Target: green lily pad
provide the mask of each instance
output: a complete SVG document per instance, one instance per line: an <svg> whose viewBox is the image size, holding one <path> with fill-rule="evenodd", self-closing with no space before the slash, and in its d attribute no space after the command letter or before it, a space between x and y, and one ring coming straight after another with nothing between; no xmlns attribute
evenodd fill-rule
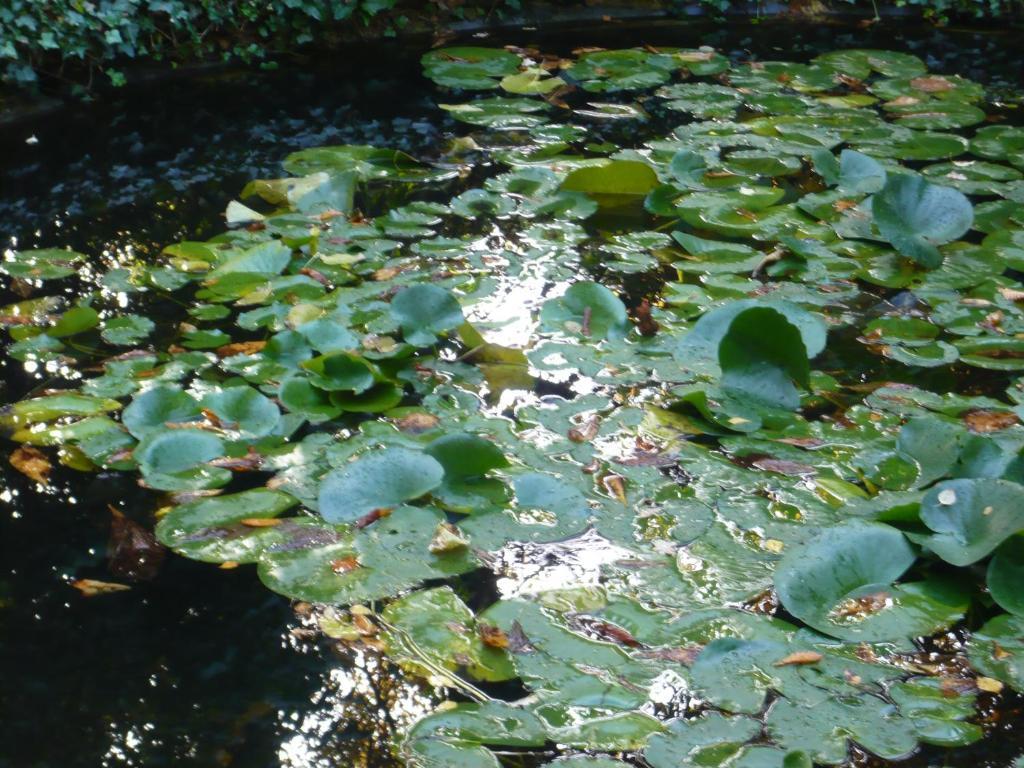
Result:
<svg viewBox="0 0 1024 768"><path fill-rule="evenodd" d="M968 231L973 223L973 209L968 199L958 191L930 184L920 176L904 174L890 176L882 190L871 199L874 221L883 237L900 252L926 267L933 268L940 264L942 258L937 246L953 241Z"/></svg>
<svg viewBox="0 0 1024 768"><path fill-rule="evenodd" d="M643 162L631 160L605 161L601 164L577 169L571 172L562 183L562 190L582 192L593 196L599 201L610 201L619 202L624 199L646 196L657 184L657 176L653 168Z"/></svg>
<svg viewBox="0 0 1024 768"><path fill-rule="evenodd" d="M155 323L148 318L134 314L127 314L105 321L102 326L101 335L107 343L123 346L135 345L150 335L155 327Z"/></svg>
<svg viewBox="0 0 1024 768"><path fill-rule="evenodd" d="M320 514L328 521L334 523L355 521L377 509L386 509L423 496L440 485L444 476L444 470L441 464L430 456L403 448L393 448L364 456L347 465L328 474L321 483L319 495Z"/></svg>
<svg viewBox="0 0 1024 768"><path fill-rule="evenodd" d="M980 128L975 134L970 146L972 154L996 160L1004 160L1020 168L1024 168L1024 129L1019 127L1003 125L993 125Z"/></svg>
<svg viewBox="0 0 1024 768"><path fill-rule="evenodd" d="M197 490L221 487L231 479L229 470L209 465L212 460L224 457L226 447L218 436L202 430L189 428L150 432L133 451L133 457L137 462L147 485L160 490Z"/></svg>
<svg viewBox="0 0 1024 768"><path fill-rule="evenodd" d="M970 565L988 555L1009 537L1024 529L1024 487L1012 482L995 479L958 479L939 483L931 489L921 502L921 519L934 533L928 536L922 536L917 539L944 560L958 566Z"/></svg>
<svg viewBox="0 0 1024 768"><path fill-rule="evenodd" d="M1013 536L1002 544L996 551L989 564L986 581L989 591L996 603L1009 612L1017 616L1024 617L1024 592L1020 589L1024 581L1024 540L1019 536Z"/></svg>
<svg viewBox="0 0 1024 768"><path fill-rule="evenodd" d="M271 433L280 421L280 410L271 400L249 386L240 386L227 388L204 397L202 402L204 407L217 416L226 430L238 433L239 437L246 439L258 438Z"/></svg>
<svg viewBox="0 0 1024 768"><path fill-rule="evenodd" d="M399 661L428 677L436 675L436 667L453 670L463 666L476 679L490 681L508 680L516 676L505 650L485 645L481 638L476 620L472 612L449 586L413 592L389 604L380 616L387 622L386 641L389 647L389 653Z"/></svg>
<svg viewBox="0 0 1024 768"><path fill-rule="evenodd" d="M460 46L433 50L423 55L421 62L425 75L439 85L451 88L471 90L486 90L498 87L500 78L515 74L520 67L520 58L514 54L499 48L490 48L466 46Z"/></svg>
<svg viewBox="0 0 1024 768"><path fill-rule="evenodd" d="M471 570L478 564L466 548L450 552L434 553L428 548L437 528L445 520L440 512L428 508L398 507L387 517L360 531L350 534L324 523L307 526L307 530L295 531L288 540L263 553L258 564L259 577L269 588L293 599L342 605L364 602L396 595L429 579L441 579Z"/></svg>
<svg viewBox="0 0 1024 768"><path fill-rule="evenodd" d="M87 259L86 255L74 251L58 249L36 249L38 250L16 251L8 254L4 260L0 260L0 272L14 278L46 280L63 278L77 273L79 264Z"/></svg>
<svg viewBox="0 0 1024 768"><path fill-rule="evenodd" d="M895 585L895 581L913 564L916 556L910 544L898 530L883 524L851 521L825 529L809 542L787 551L775 574L775 585L781 601L789 612L820 632L846 640L870 642L896 640L928 634L953 624L967 608L967 597L953 585L935 581Z"/></svg>
<svg viewBox="0 0 1024 768"><path fill-rule="evenodd" d="M425 452L439 462L444 470L444 480L434 493L447 508L460 512L464 512L504 502L506 494L504 484L497 479L485 477L492 470L508 466L508 462L501 450L492 442L475 435L454 433L443 436L433 441L425 448Z"/></svg>
<svg viewBox="0 0 1024 768"><path fill-rule="evenodd" d="M175 507L162 517L156 528L156 536L161 543L190 558L208 562L256 562L263 550L260 543L273 526L246 525L244 521L265 521L277 518L297 503L291 495L268 489L259 488L238 493L202 499Z"/></svg>
<svg viewBox="0 0 1024 768"><path fill-rule="evenodd" d="M436 343L441 335L449 332L461 325L465 319L459 302L451 293L437 286L429 285L417 285L404 289L396 294L390 305L390 311L395 320L401 325L404 337L408 343L418 346L426 346Z"/></svg>
<svg viewBox="0 0 1024 768"><path fill-rule="evenodd" d="M622 337L628 327L628 318L625 306L618 297L604 286L592 281L584 281L572 284L563 296L546 302L542 308L541 321L547 328L566 331L586 337L593 337L599 339Z"/></svg>
<svg viewBox="0 0 1024 768"><path fill-rule="evenodd" d="M1001 614L990 620L973 634L968 644L968 656L972 665L984 675L992 677L1005 683L1019 692L1024 690L1024 618L1015 615Z"/></svg>
<svg viewBox="0 0 1024 768"><path fill-rule="evenodd" d="M190 394L173 385L160 385L152 388L136 396L124 410L122 417L122 422L131 434L137 438L141 439L152 433L161 431L169 424L183 424L197 420L201 413L200 405Z"/></svg>

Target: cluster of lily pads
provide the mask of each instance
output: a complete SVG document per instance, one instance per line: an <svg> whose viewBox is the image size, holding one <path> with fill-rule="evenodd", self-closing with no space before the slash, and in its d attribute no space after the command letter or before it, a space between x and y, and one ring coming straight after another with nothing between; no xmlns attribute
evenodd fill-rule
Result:
<svg viewBox="0 0 1024 768"><path fill-rule="evenodd" d="M396 748L411 766L499 766L508 754L560 752L552 765L759 768L841 764L857 749L894 761L924 745L963 746L982 738L975 701L1007 687L1024 691L1024 324L1024 129L987 117L982 86L959 77L929 74L919 58L891 51L841 50L804 63L735 62L709 49L591 50L566 59L529 50L459 47L424 55L424 74L449 92L440 107L472 129L429 163L392 150L352 145L304 150L286 158L287 178L253 181L226 211L230 230L210 241L170 244L159 261L114 268L70 308L57 297L32 298L4 309L13 356L41 369L77 360L84 374L78 386L17 401L3 415L13 441L57 449L64 464L87 471L138 472L142 485L167 494L155 533L163 544L194 560L253 565L270 590L319 605L323 631L347 643L381 642L392 658L451 690L457 699L417 723ZM89 257L64 250L10 252L0 269L27 288L72 276ZM116 296L142 292L186 298L188 319L172 328L118 309ZM482 606L471 586L482 572L495 574L500 598ZM126 350L97 359L99 342ZM938 651L924 655L921 638L938 638Z"/></svg>

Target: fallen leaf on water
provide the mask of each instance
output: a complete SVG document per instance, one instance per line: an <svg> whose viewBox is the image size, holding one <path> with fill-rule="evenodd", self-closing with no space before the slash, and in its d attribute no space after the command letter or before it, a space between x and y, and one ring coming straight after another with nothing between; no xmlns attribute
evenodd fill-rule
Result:
<svg viewBox="0 0 1024 768"><path fill-rule="evenodd" d="M396 426L403 432L411 434L419 434L435 428L439 425L440 419L434 415L424 412L415 412L402 417L396 420Z"/></svg>
<svg viewBox="0 0 1024 768"><path fill-rule="evenodd" d="M598 635L600 639L628 647L640 647L644 645L629 632L622 628L610 623L601 621L588 622L588 628Z"/></svg>
<svg viewBox="0 0 1024 768"><path fill-rule="evenodd" d="M70 582L70 585L81 592L84 597L92 597L124 591L131 589L127 585L90 579L77 579Z"/></svg>
<svg viewBox="0 0 1024 768"><path fill-rule="evenodd" d="M846 600L834 608L830 615L836 618L857 618L877 613L891 604L891 596L888 592L880 591L880 592Z"/></svg>
<svg viewBox="0 0 1024 768"><path fill-rule="evenodd" d="M817 471L814 467L794 461L766 458L752 461L753 466L765 471L775 472L780 474L796 476L805 476L817 474Z"/></svg>
<svg viewBox="0 0 1024 768"><path fill-rule="evenodd" d="M360 614L352 614L352 622L359 634L364 637L376 636L379 632L379 628L368 616Z"/></svg>
<svg viewBox="0 0 1024 768"><path fill-rule="evenodd" d="M1024 290L1007 287L1000 287L996 289L1003 297L1011 301L1019 301L1024 300Z"/></svg>
<svg viewBox="0 0 1024 768"><path fill-rule="evenodd" d="M478 627L478 634L483 644L489 647L499 649L505 649L509 647L509 638L501 629L495 626L481 623Z"/></svg>
<svg viewBox="0 0 1024 768"><path fill-rule="evenodd" d="M108 542L108 569L113 575L134 581L150 580L157 575L165 559L166 550L157 540L153 532L127 517L115 507L107 505L112 516L110 534Z"/></svg>
<svg viewBox="0 0 1024 768"><path fill-rule="evenodd" d="M885 103L887 106L897 107L910 106L920 103L920 99L911 96L904 95Z"/></svg>
<svg viewBox="0 0 1024 768"><path fill-rule="evenodd" d="M261 351L265 346L267 342L260 340L255 341L237 342L224 345L216 349L217 356L226 357L245 354L252 354Z"/></svg>
<svg viewBox="0 0 1024 768"><path fill-rule="evenodd" d="M347 557L335 559L331 563L331 568L334 573L341 575L361 567L357 557L353 556L347 556Z"/></svg>
<svg viewBox="0 0 1024 768"><path fill-rule="evenodd" d="M299 273L309 277L321 284L327 287L331 287L331 281L322 273L314 269L307 267L305 267L299 270Z"/></svg>
<svg viewBox="0 0 1024 768"><path fill-rule="evenodd" d="M628 504L625 489L625 480L622 476L613 474L603 478L602 482L607 491L613 495L621 504Z"/></svg>
<svg viewBox="0 0 1024 768"><path fill-rule="evenodd" d="M940 689L944 697L951 698L956 698L972 691L975 686L979 687L978 681L957 677L942 677L940 680Z"/></svg>
<svg viewBox="0 0 1024 768"><path fill-rule="evenodd" d="M53 466L44 453L35 447L23 445L13 451L9 460L12 466L20 472L41 485L48 485L48 478Z"/></svg>
<svg viewBox="0 0 1024 768"><path fill-rule="evenodd" d="M354 522L353 525L358 531L370 525L380 519L390 516L392 510L389 508L376 508Z"/></svg>
<svg viewBox="0 0 1024 768"><path fill-rule="evenodd" d="M245 518L240 521L241 524L250 527L271 527L279 525L282 521L276 518Z"/></svg>
<svg viewBox="0 0 1024 768"><path fill-rule="evenodd" d="M963 416L963 420L971 431L978 433L988 433L1002 430L1011 427L1019 422L1017 415L1011 411L979 410L967 411Z"/></svg>
<svg viewBox="0 0 1024 768"><path fill-rule="evenodd" d="M947 92L955 89L955 85L944 77L932 75L933 76L918 77L910 80L911 87L924 92L929 93Z"/></svg>
<svg viewBox="0 0 1024 768"><path fill-rule="evenodd" d="M511 626L508 636L508 649L513 653L530 653L536 650L525 633L521 625L518 621L514 621Z"/></svg>
<svg viewBox="0 0 1024 768"><path fill-rule="evenodd" d="M818 662L823 658L822 654L814 651L798 651L788 655L774 664L777 667L793 665L803 665L814 664Z"/></svg>
<svg viewBox="0 0 1024 768"><path fill-rule="evenodd" d="M639 656L646 658L676 662L688 666L692 665L704 647L700 645L693 645L691 646L672 648L656 648L643 650L638 653Z"/></svg>
<svg viewBox="0 0 1024 768"><path fill-rule="evenodd" d="M975 682L979 690L988 693L997 694L1002 692L1004 688L1004 684L993 678L981 676L977 678Z"/></svg>
<svg viewBox="0 0 1024 768"><path fill-rule="evenodd" d="M455 525L447 522L442 522L437 527L429 544L429 551L434 554L442 554L466 548L470 542Z"/></svg>
<svg viewBox="0 0 1024 768"><path fill-rule="evenodd" d="M245 456L237 457L223 457L210 461L208 465L239 472L254 471L258 470L262 465L265 458L250 446Z"/></svg>
<svg viewBox="0 0 1024 768"><path fill-rule="evenodd" d="M824 441L817 438L809 437L800 438L799 436L794 438L780 438L775 441L778 442L803 448L816 448L825 445Z"/></svg>
<svg viewBox="0 0 1024 768"><path fill-rule="evenodd" d="M600 422L598 416L594 415L577 427L570 428L567 433L568 439L574 442L583 443L591 441L598 433Z"/></svg>
<svg viewBox="0 0 1024 768"><path fill-rule="evenodd" d="M636 324L638 332L645 337L651 337L657 334L660 327L652 315L650 302L645 297L635 311Z"/></svg>

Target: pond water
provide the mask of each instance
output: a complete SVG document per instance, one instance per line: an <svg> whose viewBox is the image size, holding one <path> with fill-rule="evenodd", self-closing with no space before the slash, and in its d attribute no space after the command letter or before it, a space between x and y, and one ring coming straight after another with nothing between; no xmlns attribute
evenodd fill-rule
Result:
<svg viewBox="0 0 1024 768"><path fill-rule="evenodd" d="M254 766L401 765L392 748L399 735L448 696L464 698L464 692L434 687L403 671L371 645L335 643L317 631L318 614L266 589L249 567L223 569L169 554L156 576L121 593L86 599L69 584L73 579L120 580L107 569L112 503L135 521L152 526L155 494L137 485L135 472L80 473L57 466L45 491L4 462L0 504L0 681L0 766ZM421 74L419 47L398 44L351 50L347 55L261 73L223 74L131 90L103 103L78 105L0 130L2 145L13 149L0 160L0 235L11 249L69 247L93 257L76 282L62 289L69 298L113 267L152 260L171 242L205 240L224 231L223 211L250 179L279 177L282 159L297 150L325 145L373 144L436 160L447 140L468 128L436 109L442 95ZM691 23L652 26L614 25L574 30L521 30L446 44L528 45L566 56L579 46L712 46L736 61L754 59L805 62L821 52L844 48L879 48L916 53L933 73L960 75L988 86L1005 125L1018 123L1024 67L1012 34L897 27L893 22L874 28L731 24L722 29ZM597 563L620 557L596 539L576 547L530 544L504 550L504 583L463 574L455 581L471 609L546 583L584 582ZM1024 751L1020 700L1008 693L982 703L988 738L953 752L926 745L912 764L1007 766ZM893 368L885 376L936 390L992 394L1007 385L1006 372ZM4 358L0 400L6 404L77 379L75 370ZM636 307L665 276L649 269L616 272L592 261L592 274L618 285L628 308ZM179 296L128 299L123 309L156 319L159 329L189 319ZM878 363L849 333L828 352L867 381L877 377ZM524 274L477 311L494 322L519 291L540 291ZM596 121L592 141L635 146L630 122ZM536 395L585 395L588 383L551 376ZM627 232L635 218L601 212L595 228ZM502 758L510 765L539 764L554 754L546 749ZM515 698L518 683L488 684L489 695ZM474 168L463 186L473 186L497 173L488 166ZM506 321L501 344L521 341L523 329ZM25 298L8 291L0 306ZM653 116L671 126L672 114ZM860 765L876 760L854 753ZM502 244L500 227L490 243Z"/></svg>

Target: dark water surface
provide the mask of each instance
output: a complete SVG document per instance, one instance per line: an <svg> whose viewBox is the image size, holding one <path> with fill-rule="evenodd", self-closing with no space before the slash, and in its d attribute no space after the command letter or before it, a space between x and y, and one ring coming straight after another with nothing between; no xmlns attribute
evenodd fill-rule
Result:
<svg viewBox="0 0 1024 768"><path fill-rule="evenodd" d="M0 768L71 768L98 766L385 766L395 764L387 746L392 736L442 698L373 656L354 656L313 637L286 600L265 590L248 567L230 571L169 556L157 578L119 594L86 599L68 584L72 578L110 579L105 558L113 500L138 522L151 526L157 500L127 477L58 471L45 494L4 462L0 491ZM67 246L95 256L104 265L151 256L173 240L206 238L222 231L224 207L250 178L279 176L281 158L298 148L327 144L365 143L400 148L425 157L439 152L444 134L454 129L434 106L434 93L419 73L420 46L393 44L349 50L306 65L272 72L218 75L140 87L0 130L0 244L25 248ZM990 84L997 99L1021 92L1024 76L1019 33L899 28L893 21L876 28L733 24L717 30L691 22L653 26L609 25L591 29L515 30L470 42L487 45L518 44L566 52L577 46L713 45L740 58L803 60L823 50L847 47L884 47L915 52L936 72L955 73ZM1020 715L1010 711L992 739L973 749L923 755L917 765L1007 766L1021 750ZM46 383L43 375L4 359L0 401L9 402ZM173 309L160 306L157 322L178 322Z"/></svg>

